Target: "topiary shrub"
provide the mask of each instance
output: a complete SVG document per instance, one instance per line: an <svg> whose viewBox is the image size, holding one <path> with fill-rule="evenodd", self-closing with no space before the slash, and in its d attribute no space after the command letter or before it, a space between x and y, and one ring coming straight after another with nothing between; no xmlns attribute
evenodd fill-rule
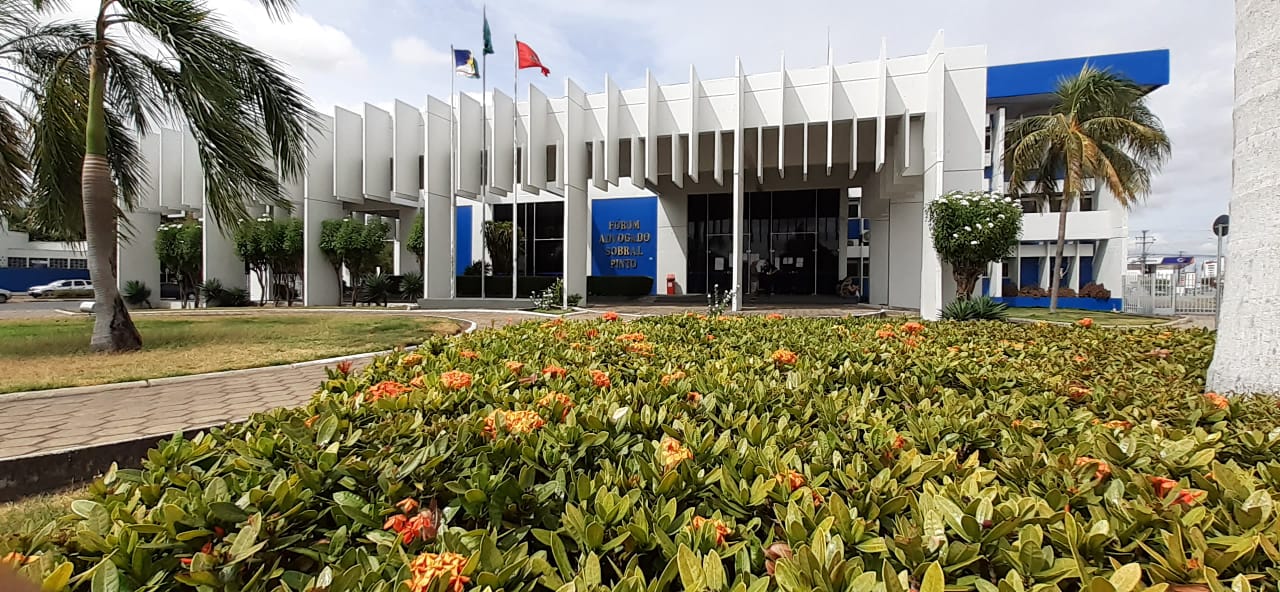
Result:
<svg viewBox="0 0 1280 592"><path fill-rule="evenodd" d="M1083 298L1091 298L1099 300L1111 300L1111 291L1105 288L1103 284L1091 282L1081 288L1078 295Z"/></svg>
<svg viewBox="0 0 1280 592"><path fill-rule="evenodd" d="M1048 291L1037 285L1033 285L1029 284L1024 286L1018 290L1018 296L1024 297L1043 298L1048 297Z"/></svg>
<svg viewBox="0 0 1280 592"><path fill-rule="evenodd" d="M963 300L971 298L978 279L990 263L1000 261L1017 248L1022 227L1022 213L1020 208L1011 198L990 193L957 191L942 196L926 205L926 209L933 245L942 261L950 265L956 285L956 298Z"/></svg>
<svg viewBox="0 0 1280 592"><path fill-rule="evenodd" d="M966 300L955 300L943 307L940 315L942 320L959 321L975 321L980 320L1003 321L1008 319L1008 305L998 302L987 296Z"/></svg>

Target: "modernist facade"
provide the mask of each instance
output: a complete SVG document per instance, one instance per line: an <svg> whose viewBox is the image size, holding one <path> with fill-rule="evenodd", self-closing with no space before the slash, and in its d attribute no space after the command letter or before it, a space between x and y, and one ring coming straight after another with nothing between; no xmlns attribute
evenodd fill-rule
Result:
<svg viewBox="0 0 1280 592"><path fill-rule="evenodd" d="M642 87L621 89L606 74L600 92L589 93L570 80L557 98L530 84L527 99L518 103L498 89L481 100L465 93L450 100L428 96L422 109L398 100L390 111L366 103L360 114L339 108L312 137L314 149L305 178L289 185L293 215L303 218L307 245L303 297L307 305L337 304L342 284L316 244L321 221L346 216L380 216L395 222L396 273L423 270L428 300L457 298L456 276L481 257L483 220L511 220L517 210L521 274L563 276L567 294L585 294L588 275L642 275L654 278L657 292L694 293L733 289L737 308L745 293L834 294L841 280L852 275L865 303L914 309L933 317L954 291L952 279L932 248L924 213L927 202L951 190L1005 190L1000 158L1004 125L1016 117L1045 110L1057 79L1076 73L1085 62L1114 69L1153 89L1168 82L1168 52L1158 51L989 67L984 46L946 48L940 34L923 54L866 61L810 67L747 72L739 62L732 76L703 80L691 66L687 80L658 81L650 74ZM203 178L191 135L162 129L143 138L152 180L138 210L130 214L136 237L120 251L120 279L159 284L161 271L152 252L152 233L164 215L203 210ZM1127 216L1103 191L1089 193L1070 212L1064 284L1073 288L1097 280L1118 292L1126 258ZM1011 286L1046 285L1060 197L1025 199L1024 244L1004 265L993 265L981 289L999 297ZM205 230L205 276L232 286L250 285L228 237ZM404 241L419 210L426 216L426 249L420 263Z"/></svg>

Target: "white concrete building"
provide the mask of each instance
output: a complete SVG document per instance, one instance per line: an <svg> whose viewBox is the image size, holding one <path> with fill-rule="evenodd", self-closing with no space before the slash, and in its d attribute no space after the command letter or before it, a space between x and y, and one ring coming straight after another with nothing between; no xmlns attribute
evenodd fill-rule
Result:
<svg viewBox="0 0 1280 592"><path fill-rule="evenodd" d="M569 79L554 97L531 83L519 105L501 90L490 90L485 108L474 95L427 99L421 109L398 100L389 112L367 103L360 114L339 108L312 137L314 148L305 177L287 188L295 216L304 219L306 250L303 298L308 305L337 304L341 280L319 250L317 237L322 220L355 215L384 217L394 223L397 274L420 269L406 243L417 211L425 213L424 296L432 300L480 295L457 277L483 254L482 220L512 220L513 203L519 203L520 276L563 276L567 294L589 295L588 276L638 276L652 278L656 293L700 293L733 287L740 307L746 292L805 295L834 294L841 279L853 274L867 303L914 309L933 317L955 289L932 247L923 210L929 201L952 190L1004 190L999 159L1005 122L1046 107L1054 84L1087 61L1117 70L1152 88L1168 82L1168 55L1165 51L988 67L985 46L945 47L941 33L924 53L891 58L882 46L880 57L861 62L775 68L749 72L738 62L731 77L702 79L692 66L686 80L660 81L648 74L643 86L621 89L606 73L597 93ZM203 176L191 135L162 129L143 138L152 178L131 218L137 237L120 249L120 281L161 282L151 243L162 215L188 212L203 217ZM1075 287L1096 279L1118 288L1125 259L1126 215L1102 194L1089 194L1070 216L1067 285ZM1046 245L1057 236L1053 199L1027 201L1023 247L1004 266L994 265L983 290L1001 297L1005 281L1047 284ZM247 288L247 276L231 241L206 220L204 277ZM513 297L511 284L492 280L485 297Z"/></svg>

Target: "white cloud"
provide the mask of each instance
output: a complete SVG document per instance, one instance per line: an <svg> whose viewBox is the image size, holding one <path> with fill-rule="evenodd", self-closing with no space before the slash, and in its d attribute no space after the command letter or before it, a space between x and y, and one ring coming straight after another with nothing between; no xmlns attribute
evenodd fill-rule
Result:
<svg viewBox="0 0 1280 592"><path fill-rule="evenodd" d="M415 36L406 36L393 39L391 46L391 54L393 59L400 64L412 66L440 65L449 63L449 56L447 52L433 48L425 40Z"/></svg>
<svg viewBox="0 0 1280 592"><path fill-rule="evenodd" d="M267 53L298 70L295 74L305 79L312 75L349 75L363 72L368 66L362 51L344 31L332 25L322 23L305 12L296 13L287 21L273 21L259 3L248 0L218 0L216 8L217 14L231 25L241 40Z"/></svg>

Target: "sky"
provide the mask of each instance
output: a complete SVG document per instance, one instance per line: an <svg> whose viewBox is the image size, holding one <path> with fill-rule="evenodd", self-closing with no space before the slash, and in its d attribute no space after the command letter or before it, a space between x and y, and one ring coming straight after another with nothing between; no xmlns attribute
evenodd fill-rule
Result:
<svg viewBox="0 0 1280 592"><path fill-rule="evenodd" d="M940 29L948 46L986 45L990 64L1164 48L1171 49L1171 83L1150 95L1149 103L1172 137L1173 157L1156 177L1150 198L1131 213L1129 224L1133 236L1147 229L1155 236L1154 253L1213 254L1215 243L1209 228L1214 217L1227 211L1231 174L1231 116L1234 51L1232 0L1078 0L1066 3L1025 0L792 1L748 0L492 0L485 5L479 0L299 0L299 9L288 22L273 22L254 0L209 0L243 39L287 64L321 111L330 112L335 104L358 110L362 102L386 105L396 98L420 106L428 94L447 99L452 76L449 46L480 50L482 10L487 11L497 53L488 60L488 80L509 94L513 85L513 34L534 48L552 73L547 79L528 69L519 74L521 86L533 82L550 96L561 96L568 76L588 92L601 91L606 72L623 88L642 86L648 68L660 82L686 81L691 63L703 79L732 75L735 57L740 57L747 73L775 70L784 52L789 68L824 65L828 35L837 62L875 60L883 37L892 56L924 53ZM71 11L87 16L97 0L74 0ZM479 91L479 83L458 79L458 90Z"/></svg>

